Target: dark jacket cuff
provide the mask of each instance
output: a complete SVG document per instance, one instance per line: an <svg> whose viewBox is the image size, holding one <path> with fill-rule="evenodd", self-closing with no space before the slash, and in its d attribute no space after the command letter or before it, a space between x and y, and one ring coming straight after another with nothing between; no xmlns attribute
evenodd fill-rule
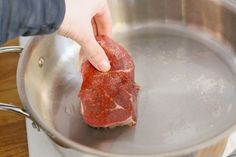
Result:
<svg viewBox="0 0 236 157"><path fill-rule="evenodd" d="M14 38L21 35L26 36L51 33L57 30L61 24L64 18L65 10L65 4L64 0L0 0L0 43L2 43L9 39Z"/></svg>

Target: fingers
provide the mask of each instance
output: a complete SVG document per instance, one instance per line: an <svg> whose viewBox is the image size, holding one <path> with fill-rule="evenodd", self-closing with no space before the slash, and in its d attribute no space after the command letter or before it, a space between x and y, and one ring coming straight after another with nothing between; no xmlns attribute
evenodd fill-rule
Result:
<svg viewBox="0 0 236 157"><path fill-rule="evenodd" d="M94 16L94 19L96 23L97 27L97 31L98 35L106 35L110 37L112 36L112 22L111 15L109 10L108 5L104 5L106 6L101 10L101 12Z"/></svg>
<svg viewBox="0 0 236 157"><path fill-rule="evenodd" d="M98 35L97 31L97 27L94 17L91 22L92 24L94 36L97 36Z"/></svg>
<svg viewBox="0 0 236 157"><path fill-rule="evenodd" d="M85 52L86 52L85 54L87 58L94 67L99 70L103 72L106 72L110 70L110 64L108 59L104 51L97 42L94 37L89 42L84 45L82 45L84 53Z"/></svg>
<svg viewBox="0 0 236 157"><path fill-rule="evenodd" d="M83 52L86 57L94 67L100 71L105 72L109 71L110 69L110 63L103 49L102 48L98 43L95 38L93 32L93 30L92 25L85 39L81 41L80 42L82 49Z"/></svg>

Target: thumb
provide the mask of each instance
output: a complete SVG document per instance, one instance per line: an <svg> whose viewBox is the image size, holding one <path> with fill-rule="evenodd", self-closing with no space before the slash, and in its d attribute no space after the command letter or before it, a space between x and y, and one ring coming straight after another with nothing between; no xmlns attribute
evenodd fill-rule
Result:
<svg viewBox="0 0 236 157"><path fill-rule="evenodd" d="M90 35L87 34L88 38L88 39L85 40L80 42L82 50L84 54L89 61L94 67L100 71L105 72L109 71L111 67L110 68L110 63L104 51L100 45L98 43L95 38L91 27Z"/></svg>

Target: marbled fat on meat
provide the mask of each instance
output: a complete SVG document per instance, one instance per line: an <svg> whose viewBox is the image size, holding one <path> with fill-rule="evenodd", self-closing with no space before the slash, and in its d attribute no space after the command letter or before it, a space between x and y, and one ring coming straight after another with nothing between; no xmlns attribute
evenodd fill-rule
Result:
<svg viewBox="0 0 236 157"><path fill-rule="evenodd" d="M105 73L100 72L97 70L87 61L82 64L81 70L83 81L79 95L81 102L81 112L84 122L93 127L111 127L127 125L135 125L137 119L136 114L137 113L136 109L137 95L139 90L138 86L134 83L134 64L130 56L125 49L112 40L105 36L98 36L96 39L101 46L104 50L109 59L111 67L110 71Z"/></svg>

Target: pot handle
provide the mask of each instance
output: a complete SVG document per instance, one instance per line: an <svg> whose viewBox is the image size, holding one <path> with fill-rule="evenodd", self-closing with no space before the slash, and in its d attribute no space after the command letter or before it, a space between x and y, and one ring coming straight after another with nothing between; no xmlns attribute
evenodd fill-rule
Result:
<svg viewBox="0 0 236 157"><path fill-rule="evenodd" d="M31 116L26 112L23 110L25 109L22 109L14 105L4 103L0 103L0 110L9 111L17 113L25 116L29 118ZM19 46L9 46L5 47L0 47L0 54L5 53L21 53L23 49L23 47Z"/></svg>
<svg viewBox="0 0 236 157"><path fill-rule="evenodd" d="M23 47L19 46L18 46L9 46L5 47L0 47L0 53L5 53L12 52L16 53L14 52L21 53L23 49Z"/></svg>
<svg viewBox="0 0 236 157"><path fill-rule="evenodd" d="M0 112L1 110L3 111L7 111L16 113L24 116L32 120L33 122L32 124L35 129L36 127L39 131L39 127L38 126L34 121L30 115L30 114L25 111L25 109L21 108L11 104L4 103L0 103ZM19 54L23 51L23 47L19 46L8 46L6 47L0 47L0 54L5 53L19 53Z"/></svg>
<svg viewBox="0 0 236 157"><path fill-rule="evenodd" d="M17 113L22 115L30 119L31 119L30 114L25 111L25 110L18 107L14 105L4 103L0 103L0 110L4 111L8 111Z"/></svg>
<svg viewBox="0 0 236 157"><path fill-rule="evenodd" d="M26 112L25 111L25 110L18 107L14 105L4 103L0 103L0 110L14 112L22 115L28 118L30 118L30 115ZM23 47L19 46L9 46L5 47L0 47L0 54L5 53L21 53L23 49Z"/></svg>
<svg viewBox="0 0 236 157"><path fill-rule="evenodd" d="M40 127L39 126L33 119L30 115L30 114L25 111L25 109L23 109L14 105L10 104L2 103L0 103L0 111L5 111L12 112L22 115L27 118L31 120L32 120L32 127L39 131L40 131Z"/></svg>

